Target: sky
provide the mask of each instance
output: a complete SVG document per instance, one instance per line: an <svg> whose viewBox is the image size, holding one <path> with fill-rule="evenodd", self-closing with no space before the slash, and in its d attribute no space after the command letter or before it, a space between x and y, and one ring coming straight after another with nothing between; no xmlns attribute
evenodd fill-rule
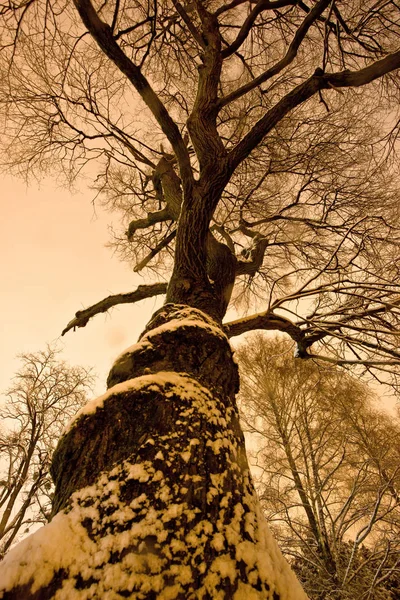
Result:
<svg viewBox="0 0 400 600"><path fill-rule="evenodd" d="M61 332L77 311L115 293L131 291L144 281L117 258L105 245L109 239L108 226L112 220L112 215L92 206L92 195L88 189L76 194L49 181L27 186L22 180L1 176L0 181L1 215L0 223L1 279L0 310L1 317L0 348L0 394L10 385L11 378L18 367L17 354L42 350L46 344L57 341L63 350L62 358L73 364L93 367L97 376L96 393L103 393L108 372L116 356L135 342L161 300L153 298L134 305L123 305L94 317L85 327L60 337Z"/></svg>

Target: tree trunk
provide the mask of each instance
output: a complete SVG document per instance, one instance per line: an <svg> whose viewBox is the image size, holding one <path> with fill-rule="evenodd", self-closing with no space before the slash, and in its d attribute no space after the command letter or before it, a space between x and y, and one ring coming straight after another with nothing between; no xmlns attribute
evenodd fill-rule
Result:
<svg viewBox="0 0 400 600"><path fill-rule="evenodd" d="M0 597L4 599L111 599L124 598L147 599L301 600L307 598L269 533L252 485L235 400L239 382L237 368L227 339L219 325L201 311L182 305L167 304L155 314L141 340L118 358L111 370L106 394L90 402L82 409L58 444L54 457L52 470L56 485L53 520L24 541L8 554L0 567Z"/></svg>

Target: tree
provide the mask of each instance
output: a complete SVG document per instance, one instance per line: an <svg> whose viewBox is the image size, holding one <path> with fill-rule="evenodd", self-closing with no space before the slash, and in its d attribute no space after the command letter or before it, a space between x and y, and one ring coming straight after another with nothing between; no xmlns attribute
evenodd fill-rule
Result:
<svg viewBox="0 0 400 600"><path fill-rule="evenodd" d="M373 396L367 387L338 369L322 370L316 363L292 361L293 344L280 338L268 339L259 333L239 348L237 354L241 370L240 408L245 428L251 436L255 449L252 461L257 473L257 487L261 503L275 534L312 600L359 598L364 599L392 599L397 596L389 593L400 572L400 498L398 494L400 483L400 422L372 407Z"/></svg>
<svg viewBox="0 0 400 600"><path fill-rule="evenodd" d="M56 348L48 346L46 350L32 354L24 354L20 356L21 366L14 378L12 387L7 391L4 403L0 408L2 423L0 438L1 489L0 494L0 551L2 556L18 538L24 528L28 528L35 524L47 522L51 511L51 498L54 490L49 472L52 453L65 425L87 401L87 392L91 389L92 377L89 371L81 367L71 367L59 358L59 352Z"/></svg>
<svg viewBox="0 0 400 600"><path fill-rule="evenodd" d="M55 173L73 183L82 171L91 176L97 163L94 187L106 205L121 211L128 233L115 241L123 256L132 255L136 271L161 270L170 280L110 298L78 313L65 330L85 325L91 316L116 304L166 292L166 304L152 319L138 343L117 360L110 373L107 394L87 407L61 440L54 455L52 470L56 483L53 521L3 562L4 598L40 594L40 598L82 596L185 598L303 598L267 531L251 482L234 398L239 380L227 338L258 327L286 332L297 342L297 355L308 358L316 354L333 363L358 365L379 378L392 375L398 363L398 209L394 158L398 127L399 11L395 2L321 0L306 2L295 0L160 2L21 0L1 7L1 97L5 168L20 173ZM263 313L221 326L231 297L238 303L252 293L263 299ZM27 551L36 557L27 569L20 566ZM69 538L69 553L60 541Z"/></svg>

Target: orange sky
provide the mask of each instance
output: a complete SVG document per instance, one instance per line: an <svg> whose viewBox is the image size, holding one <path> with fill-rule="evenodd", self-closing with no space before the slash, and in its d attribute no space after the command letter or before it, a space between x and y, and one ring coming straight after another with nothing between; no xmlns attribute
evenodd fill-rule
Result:
<svg viewBox="0 0 400 600"><path fill-rule="evenodd" d="M143 281L131 272L128 266L120 262L105 245L108 240L107 226L113 218L100 210L94 213L90 192L75 195L64 189L58 189L53 182L44 182L39 189L32 183L28 188L20 180L0 177L2 217L0 221L1 279L0 310L1 317L0 372L0 393L8 386L18 364L14 356L21 352L30 352L43 349L46 343L59 338L61 331L77 310L94 303L111 294L130 291ZM157 305L154 298L136 305L126 305L112 309L111 313L98 315L84 328L69 333L60 339L64 359L74 364L82 364L94 367L99 376L96 392L103 393L106 376L114 358L125 348L134 343Z"/></svg>

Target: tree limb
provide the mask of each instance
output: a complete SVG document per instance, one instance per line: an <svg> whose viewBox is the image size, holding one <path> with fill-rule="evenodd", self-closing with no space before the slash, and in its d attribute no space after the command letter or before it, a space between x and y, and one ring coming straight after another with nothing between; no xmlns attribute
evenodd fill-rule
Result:
<svg viewBox="0 0 400 600"><path fill-rule="evenodd" d="M321 69L317 69L314 74L305 81L294 88L279 101L261 118L228 155L228 162L232 173L237 167L275 126L280 121L292 110L310 98L318 91L324 89L337 89L343 87L361 87L390 72L400 68L400 49L362 69L355 71L346 70L341 72L324 74Z"/></svg>
<svg viewBox="0 0 400 600"><path fill-rule="evenodd" d="M102 51L106 54L133 85L156 119L162 130L173 148L178 161L180 170L187 182L193 182L193 175L190 163L189 154L178 127L138 66L131 61L115 40L111 27L106 23L102 21L90 0L74 0L75 6L85 26Z"/></svg>
<svg viewBox="0 0 400 600"><path fill-rule="evenodd" d="M134 272L140 272L151 260L153 258L163 249L168 246L169 243L175 238L177 230L175 229L169 234L165 237L147 254L143 260L134 267Z"/></svg>
<svg viewBox="0 0 400 600"><path fill-rule="evenodd" d="M278 74L295 59L298 50L308 31L312 25L329 5L332 0L320 0L307 15L294 36L284 57L273 66L259 76L236 90L224 98L219 101L219 106L222 107L239 98L259 85L274 76ZM238 35L236 39L228 49L224 50L222 54L224 58L231 55L244 41L253 23L252 16L255 11L256 13L255 18L261 12L262 8L256 12L257 7L261 4L265 4L265 2L261 2L253 9ZM290 1L288 4L294 4Z"/></svg>
<svg viewBox="0 0 400 600"><path fill-rule="evenodd" d="M187 26L193 38L198 44L202 49L205 49L206 44L200 33L197 29L195 25L190 18L184 7L182 5L178 0L172 0L175 8L178 13Z"/></svg>
<svg viewBox="0 0 400 600"><path fill-rule="evenodd" d="M135 291L126 293L118 294L110 296L87 308L76 312L75 316L68 324L62 332L62 336L72 329L79 327L85 327L91 317L102 312L105 312L114 306L127 303L133 303L155 296L165 294L167 289L167 283L157 283L150 285L139 285Z"/></svg>
<svg viewBox="0 0 400 600"><path fill-rule="evenodd" d="M358 365L381 368L385 366L398 366L400 362L400 355L396 352L387 347L383 347L378 343L374 344L365 340L355 339L338 333L333 329L322 330L318 336L309 329L303 329L287 318L267 311L246 317L224 324L224 330L229 338L241 335L247 332L257 330L274 330L288 334L296 343L295 357L298 358L319 360L339 366L352 365ZM372 350L377 358L362 358L357 355L357 359L339 358L310 353L309 349L313 343L330 334L339 340L345 340L348 344L354 343L365 351Z"/></svg>
<svg viewBox="0 0 400 600"><path fill-rule="evenodd" d="M284 117L292 110L313 96L318 90L329 86L324 84L322 77L314 74L305 81L297 86L287 94L264 115L231 151L228 156L229 169L232 173L237 167L275 126Z"/></svg>
<svg viewBox="0 0 400 600"><path fill-rule="evenodd" d="M269 311L268 311L246 317L224 324L224 330L230 338L256 329L269 330L276 330L286 333L297 343L303 344L304 338L304 332L295 323L284 317L275 314Z"/></svg>
<svg viewBox="0 0 400 600"><path fill-rule="evenodd" d="M126 234L129 241L131 241L136 230L140 229L144 229L149 227L157 223L164 222L168 220L173 220L167 208L165 208L159 211L148 213L147 217L142 219L137 219L130 222Z"/></svg>
<svg viewBox="0 0 400 600"><path fill-rule="evenodd" d="M389 54L384 58L374 62L366 67L356 71L345 70L337 73L328 73L322 76L325 83L325 88L358 87L365 85L395 70L400 68L400 50L396 51L396 52Z"/></svg>

